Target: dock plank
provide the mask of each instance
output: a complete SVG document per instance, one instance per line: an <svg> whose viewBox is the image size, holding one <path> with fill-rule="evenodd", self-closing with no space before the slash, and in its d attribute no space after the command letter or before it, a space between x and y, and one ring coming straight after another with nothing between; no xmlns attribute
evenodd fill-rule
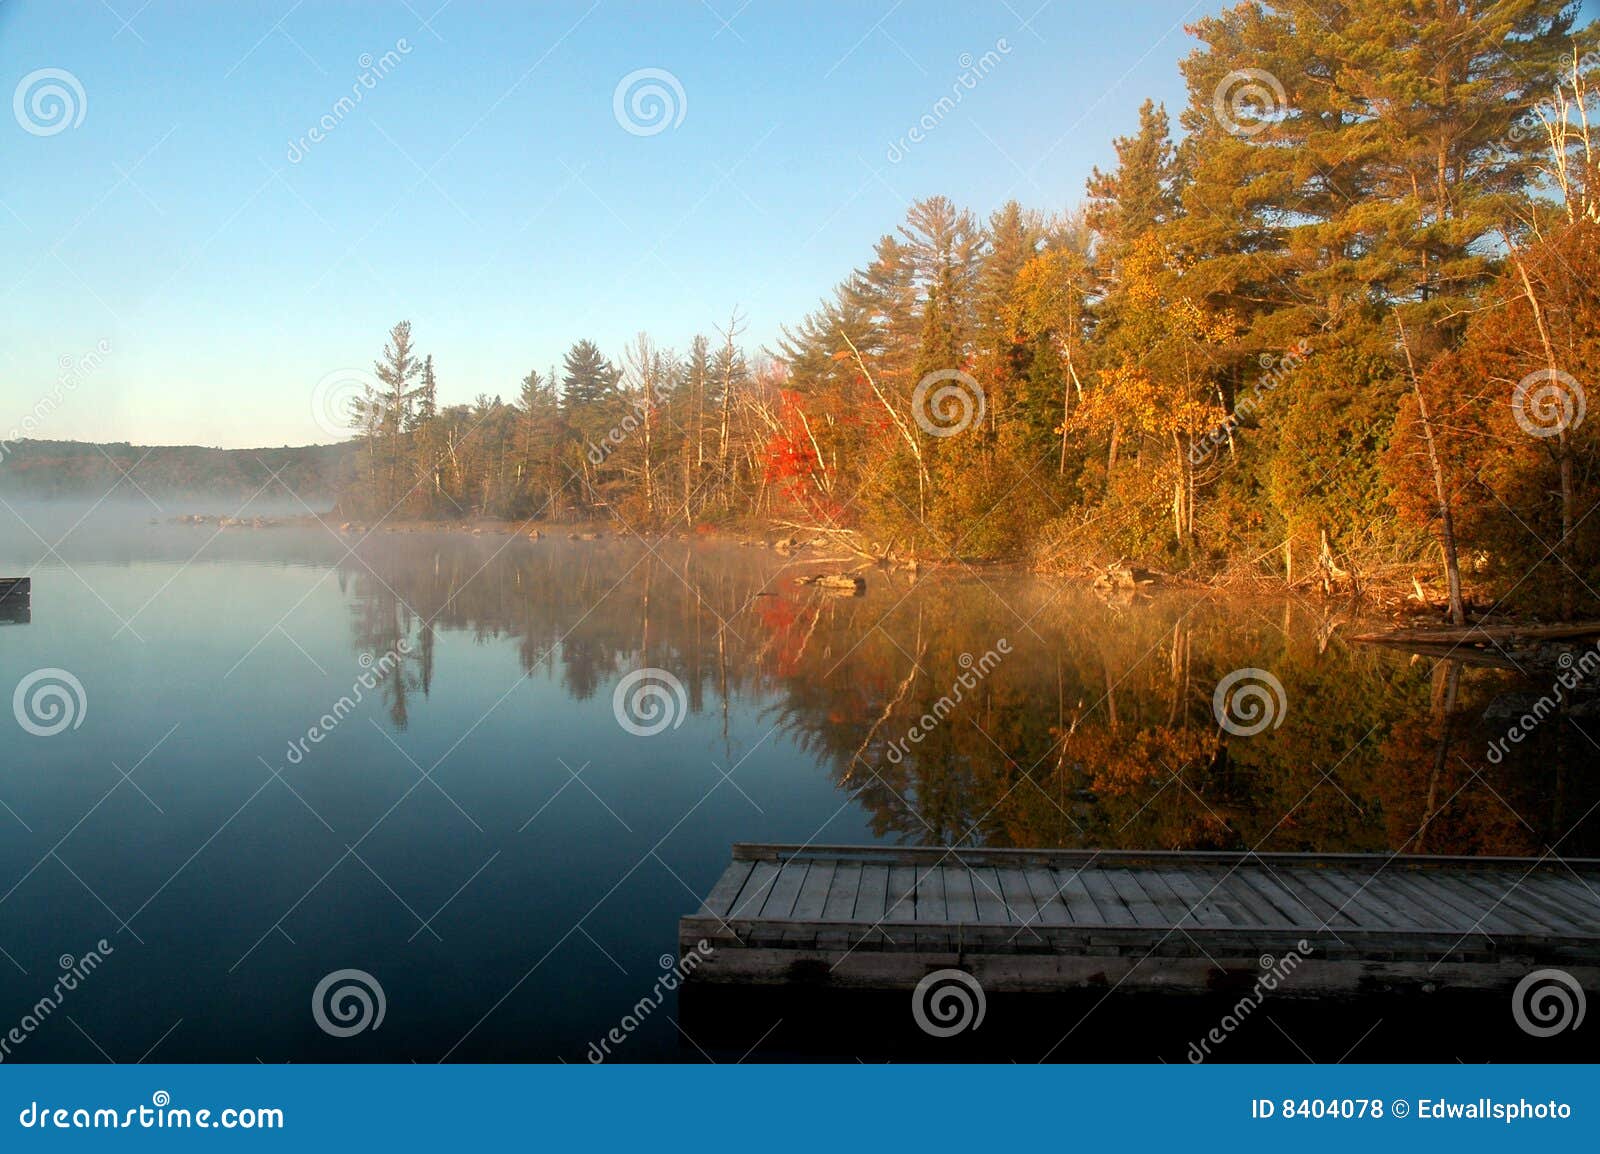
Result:
<svg viewBox="0 0 1600 1154"><path fill-rule="evenodd" d="M1072 920L1068 907L1059 893L1049 871L1042 867L1031 867L1023 871L1038 911L1038 922L1044 925L1062 925L1071 924Z"/></svg>
<svg viewBox="0 0 1600 1154"><path fill-rule="evenodd" d="M973 892L977 907L977 920L981 923L1009 925L1017 922L1005 901L998 872L994 867L972 869Z"/></svg>
<svg viewBox="0 0 1600 1154"><path fill-rule="evenodd" d="M1033 926L1039 921L1039 909L1037 901L1033 896L1024 871L1020 869L1004 869L998 871L1002 895L1016 922L1020 925Z"/></svg>
<svg viewBox="0 0 1600 1154"><path fill-rule="evenodd" d="M821 920L837 866L835 862L819 861L811 863L796 900L792 913L793 918L798 921L814 921Z"/></svg>
<svg viewBox="0 0 1600 1154"><path fill-rule="evenodd" d="M1324 880L1346 898L1341 908L1350 911L1360 911L1357 919L1362 925L1372 927L1398 927L1408 924L1408 917L1386 899L1382 891L1373 888L1370 878L1357 878L1342 870L1330 868L1322 872Z"/></svg>
<svg viewBox="0 0 1600 1154"><path fill-rule="evenodd" d="M1079 925L1105 925L1107 919L1091 896L1083 879L1079 875L1081 866L1066 871L1046 870L1053 880L1055 886L1067 908L1072 923Z"/></svg>
<svg viewBox="0 0 1600 1154"><path fill-rule="evenodd" d="M884 920L890 922L911 922L916 920L916 903L915 898L917 871L913 866L892 866L890 870Z"/></svg>
<svg viewBox="0 0 1600 1154"><path fill-rule="evenodd" d="M952 866L940 866L946 896L947 914L950 921L959 924L970 924L977 921L977 907L971 875L965 868Z"/></svg>
<svg viewBox="0 0 1600 1154"><path fill-rule="evenodd" d="M1170 928L1175 926L1173 919L1162 912L1158 906L1138 884L1131 870L1118 868L1105 871L1107 880L1132 913L1135 923L1144 926L1162 926Z"/></svg>
<svg viewBox="0 0 1600 1154"><path fill-rule="evenodd" d="M732 909L736 899L753 869L753 863L734 861L729 864L702 903L701 910L704 915L721 919L726 917Z"/></svg>
<svg viewBox="0 0 1600 1154"><path fill-rule="evenodd" d="M863 865L853 921L876 923L883 921L886 906L890 867L886 865Z"/></svg>
<svg viewBox="0 0 1600 1154"><path fill-rule="evenodd" d="M751 873L729 913L729 918L755 918L764 905L779 871L777 864L769 862L755 862Z"/></svg>
<svg viewBox="0 0 1600 1154"><path fill-rule="evenodd" d="M1492 933L1542 933L1549 929L1548 920L1531 918L1506 902L1504 893L1491 897L1460 886L1451 878L1430 879L1430 884L1424 884L1415 877L1402 873L1393 878L1393 883L1406 889L1418 902L1439 909L1450 909L1464 927L1481 928Z"/></svg>
<svg viewBox="0 0 1600 1154"><path fill-rule="evenodd" d="M1459 933L1465 926L1424 904L1419 904L1412 895L1395 885L1387 870L1381 870L1367 880L1361 892L1380 899L1395 912L1394 926L1399 927L1412 924L1433 929L1444 929ZM1361 887L1361 879L1352 877L1341 870L1337 872Z"/></svg>
<svg viewBox="0 0 1600 1154"><path fill-rule="evenodd" d="M1237 869L1225 871L1206 869L1201 873L1215 888L1216 893L1235 905L1248 915L1253 926L1260 928L1288 926L1294 924L1284 913L1240 876Z"/></svg>
<svg viewBox="0 0 1600 1154"><path fill-rule="evenodd" d="M1252 891L1266 901L1288 925L1298 928L1315 929L1322 925L1322 919L1296 897L1286 891L1273 879L1257 866L1247 865L1242 867L1233 875L1242 888Z"/></svg>
<svg viewBox="0 0 1600 1154"><path fill-rule="evenodd" d="M1105 869L1083 870L1077 879L1082 883L1102 917L1104 925L1137 925L1137 918L1120 896L1106 874Z"/></svg>
<svg viewBox="0 0 1600 1154"><path fill-rule="evenodd" d="M1566 911L1560 905L1547 901L1539 892L1539 886L1526 886L1522 880L1514 877L1485 875L1481 877L1461 877L1448 879L1450 884L1473 893L1488 906L1499 905L1526 922L1530 922L1541 929L1567 933L1582 933L1591 928L1585 925L1580 913Z"/></svg>
<svg viewBox="0 0 1600 1154"><path fill-rule="evenodd" d="M1359 908L1353 909L1347 895L1317 870L1298 871L1295 876L1303 888L1318 899L1317 913L1332 929L1362 925L1362 912Z"/></svg>
<svg viewBox="0 0 1600 1154"><path fill-rule="evenodd" d="M1354 919L1344 910L1341 901L1330 899L1313 881L1316 870L1298 870L1284 871L1273 868L1270 864L1259 864L1256 877L1286 894L1312 917L1316 926L1336 929L1344 922L1354 923Z"/></svg>
<svg viewBox="0 0 1600 1154"><path fill-rule="evenodd" d="M1403 922L1402 916L1379 897L1371 894L1352 878L1335 870L1314 870L1318 883L1336 904L1342 915L1359 925L1372 927L1398 925Z"/></svg>
<svg viewBox="0 0 1600 1154"><path fill-rule="evenodd" d="M1589 878L1586 882L1557 871L1542 876L1540 890L1553 895L1564 895L1564 907L1586 913L1589 924L1600 926L1600 877Z"/></svg>
<svg viewBox="0 0 1600 1154"><path fill-rule="evenodd" d="M1237 911L1237 917L1231 916L1219 907L1217 903L1189 877L1186 871L1174 869L1164 872L1153 870L1140 871L1141 883L1148 874L1152 881L1158 879L1169 888L1198 924L1216 927L1231 927L1248 924L1242 911Z"/></svg>
<svg viewBox="0 0 1600 1154"><path fill-rule="evenodd" d="M847 922L852 920L860 886L863 867L859 862L842 861L834 863L834 870L821 919L827 922Z"/></svg>
<svg viewBox="0 0 1600 1154"><path fill-rule="evenodd" d="M919 868L917 886L917 920L939 923L945 922L948 917L943 866L933 865Z"/></svg>
<svg viewBox="0 0 1600 1154"><path fill-rule="evenodd" d="M788 920L791 916L805 878L810 868L810 862L790 862L780 866L759 916L767 920Z"/></svg>

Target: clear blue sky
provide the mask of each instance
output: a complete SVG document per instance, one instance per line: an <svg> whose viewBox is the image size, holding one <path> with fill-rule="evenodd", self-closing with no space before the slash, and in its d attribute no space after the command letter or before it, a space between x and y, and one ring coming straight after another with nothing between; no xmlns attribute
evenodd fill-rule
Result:
<svg viewBox="0 0 1600 1154"><path fill-rule="evenodd" d="M514 392L524 371L549 366L578 337L594 338L611 356L639 329L678 349L740 307L755 346L807 311L897 223L910 199L940 192L984 215L1011 196L1048 211L1075 205L1092 164L1107 162L1112 135L1130 130L1145 95L1182 107L1177 60L1191 49L1181 24L1221 4L1183 0L929 3L887 0L799 4L760 0L514 4L432 0L301 1L0 0L0 98L40 68L70 71L85 92L82 123L41 136L0 115L0 436L55 384L61 364L107 342L109 355L40 425L38 437L243 446L331 440L313 419L311 391L329 371L370 365L391 322L411 319L421 348L436 355L444 401ZM644 67L669 71L683 87L682 120L651 136L625 132L612 110L618 81ZM1005 40L1009 52L898 164L888 150L955 85L964 65ZM404 40L408 49L347 114L333 111L361 76L363 53L378 58ZM327 114L338 123L295 162L288 153Z"/></svg>

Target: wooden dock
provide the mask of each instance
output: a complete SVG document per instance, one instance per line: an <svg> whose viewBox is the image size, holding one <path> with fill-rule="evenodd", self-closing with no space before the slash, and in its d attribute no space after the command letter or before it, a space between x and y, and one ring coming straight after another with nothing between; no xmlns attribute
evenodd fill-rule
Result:
<svg viewBox="0 0 1600 1154"><path fill-rule="evenodd" d="M680 921L680 953L708 944L690 975L696 981L909 988L934 969L967 969L989 990L1057 990L1085 987L1202 991L1234 988L1296 959L1278 987L1284 993L1374 992L1410 988L1508 989L1533 969L1557 966L1591 989L1600 983L1600 860L1412 857L1408 856L997 850L735 844L732 861L696 913Z"/></svg>

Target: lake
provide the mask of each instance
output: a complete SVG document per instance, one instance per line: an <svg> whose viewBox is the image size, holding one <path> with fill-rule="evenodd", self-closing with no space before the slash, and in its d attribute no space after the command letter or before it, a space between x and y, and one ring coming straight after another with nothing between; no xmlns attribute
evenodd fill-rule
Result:
<svg viewBox="0 0 1600 1154"><path fill-rule="evenodd" d="M1317 599L1242 599L1189 590L1117 595L994 569L912 576L868 569L864 596L839 596L792 581L805 568L771 550L728 542L416 533L346 534L306 526L242 530L170 523L178 509L79 508L0 507L0 576L33 572L31 620L0 628L0 689L17 699L0 767L0 1033L93 950L99 962L6 1056L6 1061L587 1061L594 1043L632 1014L614 1061L946 1055L933 1040L872 1031L820 1041L795 1030L815 1009L737 1002L704 1010L704 1037L674 993L648 1014L635 1012L677 950L676 924L719 876L734 841L1539 855L1600 855L1595 715L1583 702L1514 743L1493 744L1548 680L1346 643L1365 621ZM382 1024L345 1038L319 1026L312 991L340 970L362 970L382 988ZM1135 998L1098 1009L1093 1038L1146 1037L1129 1054L1180 1060L1187 1029ZM1332 1061L1347 1044L1379 1046L1397 1030L1336 1010L1304 1024L1301 1045ZM1240 669L1265 689L1227 733L1213 711L1217 683ZM1264 1023L1236 1055L1296 1057ZM995 1003L996 1039L1011 1006Z"/></svg>

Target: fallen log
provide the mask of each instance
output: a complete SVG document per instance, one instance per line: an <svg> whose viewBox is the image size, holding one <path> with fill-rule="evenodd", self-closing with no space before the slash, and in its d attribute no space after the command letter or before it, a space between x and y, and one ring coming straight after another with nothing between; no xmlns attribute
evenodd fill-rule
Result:
<svg viewBox="0 0 1600 1154"><path fill-rule="evenodd" d="M1600 639L1600 621L1550 625L1508 625L1431 628L1403 628L1385 632L1355 635L1352 639L1359 642L1397 645L1418 644L1441 645L1492 645L1497 643L1564 640L1592 638Z"/></svg>

